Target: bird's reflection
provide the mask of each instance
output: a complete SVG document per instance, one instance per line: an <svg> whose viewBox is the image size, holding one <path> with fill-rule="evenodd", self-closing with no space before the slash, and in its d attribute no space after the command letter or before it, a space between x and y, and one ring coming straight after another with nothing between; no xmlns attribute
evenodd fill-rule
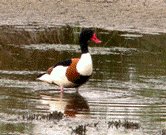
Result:
<svg viewBox="0 0 166 135"><path fill-rule="evenodd" d="M40 100L42 104L47 106L50 112L59 111L57 112L62 112L65 116L74 117L85 117L89 116L90 111L89 106L85 98L78 93L76 92L74 93L56 93L51 95L47 94L42 94L40 95L41 99Z"/></svg>

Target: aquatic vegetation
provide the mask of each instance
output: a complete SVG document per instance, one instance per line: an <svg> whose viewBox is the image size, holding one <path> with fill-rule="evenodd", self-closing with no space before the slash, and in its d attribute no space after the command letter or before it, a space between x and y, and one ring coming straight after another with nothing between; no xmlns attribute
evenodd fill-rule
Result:
<svg viewBox="0 0 166 135"><path fill-rule="evenodd" d="M29 120L27 121L38 120L58 120L58 121L62 119L64 117L63 113L55 111L54 112L47 114L38 114L24 115L22 117L23 120Z"/></svg>

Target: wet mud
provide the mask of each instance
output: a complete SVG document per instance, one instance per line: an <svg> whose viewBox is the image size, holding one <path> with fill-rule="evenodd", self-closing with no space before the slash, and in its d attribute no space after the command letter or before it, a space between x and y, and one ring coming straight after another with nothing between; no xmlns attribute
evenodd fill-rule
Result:
<svg viewBox="0 0 166 135"><path fill-rule="evenodd" d="M60 0L56 1L52 0L28 0L30 1L22 0L0 0L0 25L23 25L36 24L40 26L46 26L64 25L69 24L67 25L95 27L107 29L111 30L130 31L136 31L141 33L166 32L166 12L165 10L166 4L165 0Z"/></svg>

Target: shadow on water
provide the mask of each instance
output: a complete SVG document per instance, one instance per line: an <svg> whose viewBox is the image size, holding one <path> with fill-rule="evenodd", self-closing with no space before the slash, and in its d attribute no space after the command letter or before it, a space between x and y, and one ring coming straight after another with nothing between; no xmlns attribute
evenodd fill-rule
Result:
<svg viewBox="0 0 166 135"><path fill-rule="evenodd" d="M60 26L54 27L41 27L37 25L19 26L0 26L0 121L0 132L4 134L39 134L43 135L48 134L89 134L115 134L119 135L123 134L128 135L132 134L139 135L149 134L150 135L155 134L164 135L166 126L166 100L165 102L166 94L166 50L165 46L166 42L166 34L162 33L155 33L154 35L128 32L112 31L94 28L98 36L102 41L102 45L96 45L90 42L89 50L92 55L94 67L93 74L89 81L79 89L79 93L75 93L74 89L66 89L64 94L60 95L59 91L56 86L37 81L35 80L37 75L44 72L47 68L60 61L72 57L80 57L80 50L78 45L78 38L81 28L79 27Z"/></svg>

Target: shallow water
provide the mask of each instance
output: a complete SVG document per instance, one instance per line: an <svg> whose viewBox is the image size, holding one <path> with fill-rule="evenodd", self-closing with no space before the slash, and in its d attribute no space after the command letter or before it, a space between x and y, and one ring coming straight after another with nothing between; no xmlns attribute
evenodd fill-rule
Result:
<svg viewBox="0 0 166 135"><path fill-rule="evenodd" d="M100 29L95 29L98 36L103 42L99 45L90 44L89 49L93 59L94 69L93 75L89 81L79 89L79 93L75 93L75 89L65 89L65 94L60 94L60 89L56 86L35 80L37 75L44 72L47 68L59 61L73 57L80 57L80 52L78 42L78 36L81 29L78 27L52 27L44 28L33 25L30 26L4 26L0 27L0 112L0 133L5 134L38 134L43 135L47 134L51 135L56 134L60 135L69 134L82 134L125 135L143 135L147 134L152 135L165 135L166 129L166 52L166 35L161 33L157 33L153 35L104 30ZM35 114L40 116L49 114L54 112L61 112L65 115L61 120L33 119L29 120L28 117ZM124 126L127 122L131 123L128 126ZM133 122L136 126L132 126Z"/></svg>

